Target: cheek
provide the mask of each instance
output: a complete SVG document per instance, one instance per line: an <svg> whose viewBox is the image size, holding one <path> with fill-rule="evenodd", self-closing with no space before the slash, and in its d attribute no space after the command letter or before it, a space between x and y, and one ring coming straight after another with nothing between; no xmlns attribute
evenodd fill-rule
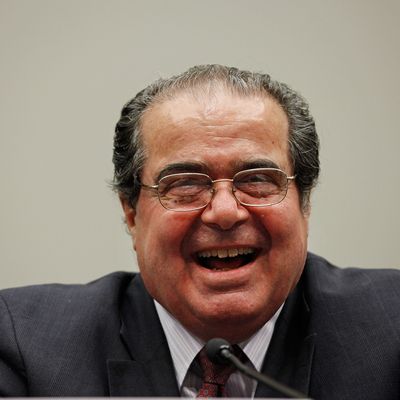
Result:
<svg viewBox="0 0 400 400"><path fill-rule="evenodd" d="M135 248L137 255L140 269L144 275L152 275L159 281L171 275L179 274L179 271L183 269L182 242L193 224L193 216L189 213L179 213L166 210L156 205L151 208L143 208L138 211L136 222L135 237Z"/></svg>
<svg viewBox="0 0 400 400"><path fill-rule="evenodd" d="M270 246L266 255L266 265L268 266L265 270L266 279L264 281L265 289L271 296L271 301L279 303L283 297L284 299L297 283L303 269L307 253L307 228L308 224L307 219L299 210L294 212L293 207L281 205L273 209L263 212L261 217L264 227L269 234L270 240Z"/></svg>
<svg viewBox="0 0 400 400"><path fill-rule="evenodd" d="M182 253L182 243L193 222L185 215L184 217L175 213L170 216L171 212L165 211L146 219L142 213L140 222L138 220L136 247L137 257L140 271L146 287L151 296L168 309L174 309L175 305L180 303L180 299L186 295L190 273L187 267L186 261Z"/></svg>
<svg viewBox="0 0 400 400"><path fill-rule="evenodd" d="M300 208L286 203L285 202L265 210L257 210L258 218L261 222L264 228L269 235L271 241L270 245L272 254L280 254L285 257L298 257L307 251L308 223L308 218L301 212Z"/></svg>

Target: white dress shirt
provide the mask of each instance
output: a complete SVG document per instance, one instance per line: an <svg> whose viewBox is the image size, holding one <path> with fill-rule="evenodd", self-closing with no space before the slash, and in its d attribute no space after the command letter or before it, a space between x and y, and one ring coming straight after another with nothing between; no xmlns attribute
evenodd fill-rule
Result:
<svg viewBox="0 0 400 400"><path fill-rule="evenodd" d="M190 369L189 369L195 357L206 343L193 335L160 304L154 300L155 306L167 340L172 358L178 385L182 397L195 397L202 384L202 379ZM265 356L271 340L276 321L282 309L283 304L270 320L265 323L251 338L239 344L249 360L247 364L260 371ZM246 397L253 398L256 390L256 382L237 371L231 375L225 387L225 391L228 397Z"/></svg>

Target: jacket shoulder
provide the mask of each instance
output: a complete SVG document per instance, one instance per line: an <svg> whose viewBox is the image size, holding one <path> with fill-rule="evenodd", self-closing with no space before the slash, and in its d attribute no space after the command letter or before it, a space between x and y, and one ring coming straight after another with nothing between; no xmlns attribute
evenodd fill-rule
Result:
<svg viewBox="0 0 400 400"><path fill-rule="evenodd" d="M27 286L0 290L0 296L13 314L23 316L30 319L39 316L45 317L54 314L58 315L62 311L66 312L69 309L76 309L81 313L86 310L90 311L91 307L95 305L98 311L103 310L119 301L119 297L129 283L134 278L134 273L122 272L115 272L85 284L48 284ZM100 310L98 307L99 304L103 304Z"/></svg>
<svg viewBox="0 0 400 400"><path fill-rule="evenodd" d="M305 294L310 312L310 330L315 334L314 369L311 390L312 398L334 398L334 393L342 398L385 399L398 398L398 379L400 348L400 315L398 311L400 306L400 270L390 269L338 268L319 256L309 255L304 272Z"/></svg>
<svg viewBox="0 0 400 400"><path fill-rule="evenodd" d="M127 288L134 278L134 274L123 272L116 272L108 275L87 284L75 284L71 285L57 284L38 285L0 290L0 396L46 396L59 393L103 396L108 393L103 380L105 360L110 357L125 357L125 350L119 340L120 320L120 304ZM80 376L86 376L87 382L80 381ZM59 388L65 386L65 393Z"/></svg>
<svg viewBox="0 0 400 400"><path fill-rule="evenodd" d="M314 293L323 296L350 298L355 299L354 296L358 294L368 297L378 295L386 299L400 302L400 292L398 289L400 286L400 270L396 269L353 268L355 267L340 268L332 264L325 259L309 252L305 268L305 274L308 284L312 286Z"/></svg>
<svg viewBox="0 0 400 400"><path fill-rule="evenodd" d="M311 310L312 320L316 327L327 335L343 335L341 340L351 343L350 336L356 341L365 336L365 343L370 342L373 338L380 347L384 340L386 345L392 346L391 351L395 348L397 353L400 348L400 307L400 271L395 269L343 268L338 268L322 258L314 255L309 255L305 269L305 292L306 300Z"/></svg>

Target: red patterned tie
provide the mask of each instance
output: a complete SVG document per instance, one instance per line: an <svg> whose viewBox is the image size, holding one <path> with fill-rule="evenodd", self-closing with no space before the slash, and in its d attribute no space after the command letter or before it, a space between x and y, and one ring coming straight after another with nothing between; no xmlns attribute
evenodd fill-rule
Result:
<svg viewBox="0 0 400 400"><path fill-rule="evenodd" d="M207 356L204 347L198 355L198 359L201 367L203 371L203 382L201 387L198 393L197 397L225 397L225 385L229 378L236 368L231 364L219 365L214 363L209 360ZM237 345L233 346L235 354L237 352Z"/></svg>

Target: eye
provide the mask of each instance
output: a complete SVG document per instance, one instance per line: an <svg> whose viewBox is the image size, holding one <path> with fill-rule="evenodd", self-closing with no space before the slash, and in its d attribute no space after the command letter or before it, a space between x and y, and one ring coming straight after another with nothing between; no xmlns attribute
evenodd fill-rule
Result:
<svg viewBox="0 0 400 400"><path fill-rule="evenodd" d="M200 175L177 175L170 175L165 177L160 180L159 185L159 189L160 195L172 197L177 196L181 197L188 196L194 196L199 193L209 188L210 182L208 178L204 176Z"/></svg>
<svg viewBox="0 0 400 400"><path fill-rule="evenodd" d="M254 170L244 171L236 176L234 184L235 184L236 189L250 196L258 198L264 198L268 196L276 194L282 191L285 185L286 177L282 171L273 169L267 170Z"/></svg>
<svg viewBox="0 0 400 400"><path fill-rule="evenodd" d="M245 175L238 180L241 183L273 183L275 182L274 177L270 175L272 174L263 173L259 172L261 173L250 173L246 175Z"/></svg>

